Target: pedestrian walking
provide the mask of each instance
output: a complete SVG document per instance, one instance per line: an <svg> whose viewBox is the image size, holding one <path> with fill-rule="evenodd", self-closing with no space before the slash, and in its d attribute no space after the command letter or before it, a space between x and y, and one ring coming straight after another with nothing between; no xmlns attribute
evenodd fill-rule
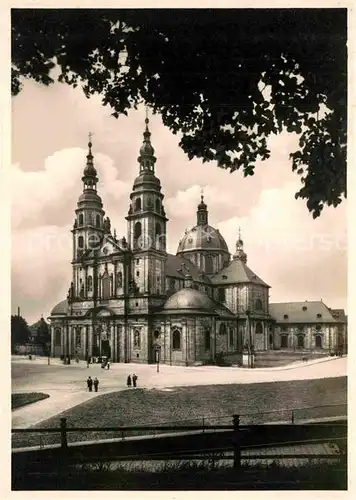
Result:
<svg viewBox="0 0 356 500"><path fill-rule="evenodd" d="M92 392L93 382L92 378L91 377L90 375L87 380L87 385L89 392Z"/></svg>
<svg viewBox="0 0 356 500"><path fill-rule="evenodd" d="M89 356L87 359L87 368L89 368L90 360Z"/></svg>
<svg viewBox="0 0 356 500"><path fill-rule="evenodd" d="M127 380L127 387L131 387L131 377L132 376L128 375Z"/></svg>
<svg viewBox="0 0 356 500"><path fill-rule="evenodd" d="M134 388L135 387L137 387L137 383L138 377L136 374L133 374L132 379Z"/></svg>
<svg viewBox="0 0 356 500"><path fill-rule="evenodd" d="M94 379L93 385L94 384L95 393L96 392L98 392L99 381L96 376Z"/></svg>
<svg viewBox="0 0 356 500"><path fill-rule="evenodd" d="M111 369L110 368L110 362L108 359L107 364L107 370Z"/></svg>

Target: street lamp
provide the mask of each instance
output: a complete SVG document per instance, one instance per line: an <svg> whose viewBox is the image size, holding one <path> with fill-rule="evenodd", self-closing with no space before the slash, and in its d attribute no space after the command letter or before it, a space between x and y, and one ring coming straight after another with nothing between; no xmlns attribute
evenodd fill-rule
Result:
<svg viewBox="0 0 356 500"><path fill-rule="evenodd" d="M155 352L155 360L157 364L157 373L159 373L159 366L160 358L161 346L158 344L156 344L154 348Z"/></svg>

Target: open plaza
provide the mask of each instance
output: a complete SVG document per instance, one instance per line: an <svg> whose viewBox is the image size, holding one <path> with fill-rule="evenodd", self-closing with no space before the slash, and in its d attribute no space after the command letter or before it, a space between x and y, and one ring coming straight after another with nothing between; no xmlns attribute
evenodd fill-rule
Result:
<svg viewBox="0 0 356 500"><path fill-rule="evenodd" d="M12 413L12 428L29 427L104 394L127 390L126 381L129 374L137 373L138 379L138 388L150 390L154 389L167 390L177 387L252 384L300 381L345 377L347 372L347 358L324 358L306 362L302 361L281 367L258 369L246 369L234 367L198 367L160 366L158 373L156 365L112 364L110 370L103 370L100 364L89 365L82 361L65 366L58 360L51 359L49 366L47 358L30 359L13 355L12 362L12 393L39 392L49 394L49 398L15 409ZM99 378L99 393L88 392L86 382L88 375ZM294 407L308 406L303 399L295 401ZM346 387L345 393L339 395L346 403ZM340 399L329 403L339 403ZM323 397L326 402L326 393ZM255 411L260 411L256 406Z"/></svg>

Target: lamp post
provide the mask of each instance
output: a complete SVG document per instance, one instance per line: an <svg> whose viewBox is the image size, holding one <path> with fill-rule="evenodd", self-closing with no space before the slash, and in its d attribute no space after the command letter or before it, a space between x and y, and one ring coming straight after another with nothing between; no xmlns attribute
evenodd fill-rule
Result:
<svg viewBox="0 0 356 500"><path fill-rule="evenodd" d="M157 373L159 373L160 354L161 350L161 346L158 344L156 344L154 349L155 351L155 358L157 365Z"/></svg>
<svg viewBox="0 0 356 500"><path fill-rule="evenodd" d="M47 341L49 342L46 342L46 346L48 358L48 365L50 365L50 361L51 349L51 341Z"/></svg>

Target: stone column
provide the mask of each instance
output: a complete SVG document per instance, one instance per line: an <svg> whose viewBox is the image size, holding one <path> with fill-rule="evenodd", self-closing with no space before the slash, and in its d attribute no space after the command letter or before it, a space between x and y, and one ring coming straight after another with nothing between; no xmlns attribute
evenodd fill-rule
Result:
<svg viewBox="0 0 356 500"><path fill-rule="evenodd" d="M88 355L90 358L93 354L93 326L91 325L89 326L88 327Z"/></svg>
<svg viewBox="0 0 356 500"><path fill-rule="evenodd" d="M88 296L88 286L87 288L88 282L88 268L86 265L85 269L84 284L84 297L87 298Z"/></svg>
<svg viewBox="0 0 356 500"><path fill-rule="evenodd" d="M83 354L84 360L86 356L87 344L87 327L88 326L84 325L82 330L83 330L82 336L82 340L83 344L82 343L81 349Z"/></svg>
<svg viewBox="0 0 356 500"><path fill-rule="evenodd" d="M53 324L52 323L50 327L51 339L50 356L52 356L53 358L55 351L55 332Z"/></svg>
<svg viewBox="0 0 356 500"><path fill-rule="evenodd" d="M111 361L112 361L116 358L116 354L115 335L115 329L114 325L111 324L109 328L110 328L110 338L111 356Z"/></svg>

